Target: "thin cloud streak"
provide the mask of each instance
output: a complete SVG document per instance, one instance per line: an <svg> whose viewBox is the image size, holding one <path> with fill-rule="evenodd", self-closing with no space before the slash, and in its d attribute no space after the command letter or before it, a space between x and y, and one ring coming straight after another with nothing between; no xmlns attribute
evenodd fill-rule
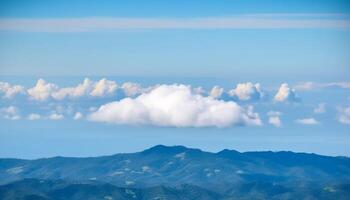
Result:
<svg viewBox="0 0 350 200"><path fill-rule="evenodd" d="M317 15L307 15L312 17L301 18L290 15L272 15L256 14L254 15L245 15L233 17L229 17L187 18L103 18L76 18L54 19L40 19L14 18L0 19L0 31L40 32L86 32L116 30L143 29L350 29L350 21L349 17L335 18L332 15L327 18L321 18Z"/></svg>

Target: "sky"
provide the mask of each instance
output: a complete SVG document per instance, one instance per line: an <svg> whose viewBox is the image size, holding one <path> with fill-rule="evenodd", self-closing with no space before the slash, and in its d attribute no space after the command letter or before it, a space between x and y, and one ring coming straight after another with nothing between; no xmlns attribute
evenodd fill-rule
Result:
<svg viewBox="0 0 350 200"><path fill-rule="evenodd" d="M214 152L227 148L242 151L286 151L306 152L337 156L350 156L350 2L345 0L321 0L317 1L299 0L269 0L175 1L137 0L121 1L73 0L69 1L17 0L3 0L0 4L0 157L33 158L57 156L96 156L139 151L157 144L188 146Z"/></svg>

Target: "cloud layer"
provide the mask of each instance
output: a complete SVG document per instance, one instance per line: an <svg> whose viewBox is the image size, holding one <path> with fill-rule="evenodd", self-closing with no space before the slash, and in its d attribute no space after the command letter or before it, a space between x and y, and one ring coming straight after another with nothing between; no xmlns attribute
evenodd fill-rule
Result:
<svg viewBox="0 0 350 200"><path fill-rule="evenodd" d="M349 17L348 15L342 15L342 18L332 15L328 15L310 14L303 15L289 14L262 14L240 15L229 17L211 17L189 18L89 18L41 19L20 18L12 19L0 19L0 31L14 31L37 32L84 32L110 30L141 29L303 29L318 28L332 29L336 28L346 29L350 28Z"/></svg>
<svg viewBox="0 0 350 200"><path fill-rule="evenodd" d="M16 85L5 82L0 82L0 98L2 99L0 111L0 118L10 120L58 120L62 119L83 120L88 120L120 124L147 125L181 127L225 127L239 125L261 125L262 123L257 113L253 111L252 103L260 111L269 111L265 109L277 109L286 113L292 107L304 112L308 109L323 118L335 117L340 124L350 124L350 109L347 102L340 103L335 113L333 107L338 106L325 100L327 103L318 103L319 99L312 104L291 104L287 103L279 104L273 102L296 102L301 100L295 90L286 83L281 84L274 96L270 97L269 93L275 92L273 88L264 91L259 83L247 82L237 84L234 89L226 90L222 87L216 85L210 89L206 88L175 84L171 85L149 85L144 87L137 83L127 82L118 84L114 81L103 78L95 81L85 78L81 83L68 87L60 87L43 79L38 79L34 86L26 88L20 85ZM276 127L282 127L281 112L271 111L266 114L268 118L266 122ZM299 124L315 125L320 123L311 116L307 118L295 120L287 113L283 119L287 122L291 120ZM345 81L340 83L324 83L327 87L348 89ZM305 99L306 103L311 99ZM306 94L305 98L310 98Z"/></svg>
<svg viewBox="0 0 350 200"><path fill-rule="evenodd" d="M212 126L219 127L226 127L234 125L260 125L262 124L258 114L253 112L252 106L246 109L231 101L226 102L209 97L203 96L194 92L190 86L180 85L160 85L149 92L145 93L135 98L127 98L103 105L95 112L89 116L89 120L96 121L120 124L147 125L179 127L208 127Z"/></svg>

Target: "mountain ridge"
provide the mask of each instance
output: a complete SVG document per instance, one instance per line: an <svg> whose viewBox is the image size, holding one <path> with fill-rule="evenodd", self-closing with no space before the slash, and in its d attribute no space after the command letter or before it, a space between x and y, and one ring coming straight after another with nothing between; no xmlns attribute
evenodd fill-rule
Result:
<svg viewBox="0 0 350 200"><path fill-rule="evenodd" d="M153 146L141 151L129 152L124 153L124 152L103 155L93 156L59 156L61 155L47 157L28 159L24 158L2 157L0 157L0 159L5 160L3 159L14 160L26 160L30 161L43 159L60 158L67 158L72 159L77 158L81 159L82 158L90 158L105 157L109 157L118 155L123 154L130 154L146 152L151 150L158 149L165 149L163 150L170 149L174 149L172 148L179 149L194 150L198 150L205 153L215 154L219 154L223 152L233 152L243 154L251 154L256 153L263 154L274 153L281 154L286 153L290 153L302 155L304 154L309 155L313 155L325 157L350 159L350 157L348 156L339 155L335 156L329 155L325 155L316 153L304 152L298 152L286 150L276 151L267 150L261 151L240 151L233 149L228 149L226 148L222 150L216 152L208 151L204 151L198 148L187 147L182 145L165 145L159 144L154 146Z"/></svg>
<svg viewBox="0 0 350 200"><path fill-rule="evenodd" d="M121 153L108 156L92 157L56 157L31 160L15 159L0 159L0 185L5 186L14 182L29 179L53 181L63 180L68 186L74 183L93 185L98 184L109 184L118 188L136 188L141 190L154 187L170 187L166 191L162 189L154 193L165 193L175 199L174 193L178 192L185 197L190 191L176 190L182 185L190 185L197 188L195 193L206 195L206 190L211 191L224 197L235 197L235 199L242 199L246 196L256 199L264 199L273 196L277 199L300 199L299 193L304 193L312 196L317 193L334 198L340 196L350 197L350 192L348 193L343 188L350 184L350 158L344 157L333 157L314 154L287 152L241 152L225 149L215 153L203 151L199 149L188 148L183 146L172 146L158 145L145 150L134 153ZM82 196L90 193L84 187L70 187L70 192L77 192ZM107 190L103 187L92 187L102 194ZM83 194L78 191L82 190Z"/></svg>

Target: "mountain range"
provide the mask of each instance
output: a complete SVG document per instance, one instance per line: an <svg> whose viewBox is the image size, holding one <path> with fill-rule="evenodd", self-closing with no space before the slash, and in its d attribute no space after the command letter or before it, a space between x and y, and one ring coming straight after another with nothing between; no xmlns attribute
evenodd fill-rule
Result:
<svg viewBox="0 0 350 200"><path fill-rule="evenodd" d="M0 199L153 199L350 199L350 157L334 157L303 153L285 152L240 152L226 149L216 153L206 152L181 146L171 146L158 145L141 152L118 154L109 156L78 158L66 157L58 157L30 160L5 158L0 160Z"/></svg>

